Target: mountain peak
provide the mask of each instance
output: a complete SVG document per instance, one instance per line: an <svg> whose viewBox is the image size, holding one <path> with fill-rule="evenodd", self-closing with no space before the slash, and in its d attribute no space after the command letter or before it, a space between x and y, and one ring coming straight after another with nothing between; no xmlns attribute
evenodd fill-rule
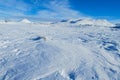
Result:
<svg viewBox="0 0 120 80"><path fill-rule="evenodd" d="M25 18L26 19L21 20L22 23L31 23L31 21Z"/></svg>

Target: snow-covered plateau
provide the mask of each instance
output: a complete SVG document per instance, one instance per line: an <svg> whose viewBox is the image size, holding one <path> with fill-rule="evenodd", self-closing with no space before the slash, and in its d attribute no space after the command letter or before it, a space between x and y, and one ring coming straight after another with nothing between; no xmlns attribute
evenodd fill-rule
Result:
<svg viewBox="0 0 120 80"><path fill-rule="evenodd" d="M49 23L33 23L30 21L26 19L23 20L19 22L11 22L1 21L0 24L0 80L120 80L120 28L114 27L115 25L105 20L92 20L88 19L84 20L78 19L80 20L62 20L61 22Z"/></svg>

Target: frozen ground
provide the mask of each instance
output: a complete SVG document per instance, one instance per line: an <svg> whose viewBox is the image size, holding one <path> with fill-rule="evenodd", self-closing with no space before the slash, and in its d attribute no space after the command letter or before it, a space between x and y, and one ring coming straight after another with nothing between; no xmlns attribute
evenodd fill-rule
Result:
<svg viewBox="0 0 120 80"><path fill-rule="evenodd" d="M81 25L73 23L69 23L65 21L57 23L46 23L40 24L28 23L24 23L0 24L0 80L120 80L120 29L118 28L112 28L104 26L90 25Z"/></svg>

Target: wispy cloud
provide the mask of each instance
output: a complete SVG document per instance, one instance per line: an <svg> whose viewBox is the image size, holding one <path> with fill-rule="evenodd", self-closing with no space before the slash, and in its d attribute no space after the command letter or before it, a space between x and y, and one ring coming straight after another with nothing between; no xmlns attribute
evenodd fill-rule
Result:
<svg viewBox="0 0 120 80"><path fill-rule="evenodd" d="M48 19L62 19L67 18L65 19L72 18L83 18L87 15L85 15L75 10L71 9L71 5L69 4L69 0L60 0L62 1L58 0L52 0L54 1L50 1L48 4L44 4L45 7L49 9L45 10L40 10L38 14L39 17L44 17Z"/></svg>
<svg viewBox="0 0 120 80"><path fill-rule="evenodd" d="M5 8L8 9L16 10L23 11L27 11L27 8L29 8L29 5L22 0L0 0L0 5Z"/></svg>
<svg viewBox="0 0 120 80"><path fill-rule="evenodd" d="M4 16L12 16L21 17L19 16L24 17L32 17L41 19L45 18L43 19L56 19L71 18L76 18L81 17L81 18L85 16L86 15L84 15L79 12L75 10L71 9L71 5L69 4L69 0L43 0L45 1L41 0L0 0L0 11L1 15L0 15L1 17L4 13Z"/></svg>

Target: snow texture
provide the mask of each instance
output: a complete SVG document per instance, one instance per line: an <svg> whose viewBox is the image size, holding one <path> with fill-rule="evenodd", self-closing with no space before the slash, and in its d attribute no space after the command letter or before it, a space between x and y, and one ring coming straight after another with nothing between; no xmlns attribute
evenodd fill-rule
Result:
<svg viewBox="0 0 120 80"><path fill-rule="evenodd" d="M66 19L62 21L57 23L42 23L35 23L23 24L19 23L13 24L14 23L9 24L5 23L4 24L0 23L0 80L120 80L120 37L119 32L120 34L120 29L109 26L105 23L103 23L107 21L97 21L97 23L95 21L95 25L88 25L83 25L73 24L74 22L69 23ZM99 22L100 22L100 25L96 25ZM81 19L80 22L78 21L77 23L81 23ZM106 25L104 26L101 23ZM27 21L25 20L25 22L29 22Z"/></svg>

